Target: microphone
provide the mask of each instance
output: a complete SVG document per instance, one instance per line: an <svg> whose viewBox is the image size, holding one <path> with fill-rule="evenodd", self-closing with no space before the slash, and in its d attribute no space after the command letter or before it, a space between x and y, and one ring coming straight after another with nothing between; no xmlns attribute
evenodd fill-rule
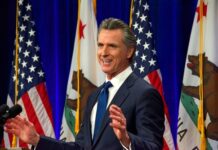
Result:
<svg viewBox="0 0 218 150"><path fill-rule="evenodd" d="M0 116L1 116L6 113L7 110L8 112L9 108L6 104L4 104L0 106Z"/></svg>
<svg viewBox="0 0 218 150"><path fill-rule="evenodd" d="M4 124L7 120L8 119L13 118L19 114L21 111L22 113L22 107L19 105L17 104L15 105L8 110L3 114L0 116L0 125L4 125Z"/></svg>

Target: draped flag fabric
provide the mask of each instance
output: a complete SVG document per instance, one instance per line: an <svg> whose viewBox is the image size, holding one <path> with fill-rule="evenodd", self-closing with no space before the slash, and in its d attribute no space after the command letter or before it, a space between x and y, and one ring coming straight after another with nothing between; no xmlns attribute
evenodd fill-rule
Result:
<svg viewBox="0 0 218 150"><path fill-rule="evenodd" d="M81 0L78 14L78 21L77 28L74 45L74 49L72 59L70 72L68 82L67 90L66 99L63 117L62 121L61 134L60 139L64 141L74 141L75 136L76 134L75 129L76 117L76 110L80 112L79 119L80 123L83 117L83 111L85 107L89 94L105 81L105 76L101 70L97 60L97 24L93 8L92 0Z"/></svg>
<svg viewBox="0 0 218 150"><path fill-rule="evenodd" d="M200 83L199 66L200 62L199 55L200 57L199 49L200 49L199 45L203 43L203 75L203 109L204 119L203 124L205 131L206 138L205 147L209 150L218 148L218 108L217 110L218 102L218 57L218 0L204 0L203 5L202 18L200 12L200 0L199 1L196 10L191 33L185 67L182 90L181 92L179 112L177 140L179 150L190 149L200 149L201 141L201 134L197 128L198 124L199 102L200 97L199 91ZM199 25L201 19L203 19L203 28L201 29ZM203 34L203 41L199 40L200 35L201 31Z"/></svg>
<svg viewBox="0 0 218 150"><path fill-rule="evenodd" d="M162 85L162 81L161 76L158 65L156 51L154 46L154 42L153 35L151 27L151 23L149 19L149 6L147 0L141 0L139 1L135 0L133 5L132 24L131 26L136 36L137 40L137 44L135 56L132 68L137 75L146 80L158 90L162 97L163 98L165 115L165 126L164 137L163 141L164 145L163 149L168 150L173 150L175 149L169 122L169 118L168 109L164 99Z"/></svg>
<svg viewBox="0 0 218 150"><path fill-rule="evenodd" d="M16 103L15 96L15 81L17 81L18 88L17 103L21 105L23 109L21 115L25 117L34 124L36 129L39 134L48 136L55 137L54 132L53 125L52 112L47 92L46 88L45 79L45 75L42 68L40 56L40 50L36 36L36 30L35 23L32 16L32 6L28 0L19 0L18 3L18 41L19 45L18 54L17 56L14 52L14 60L12 64L12 69L10 81L10 85L9 92L7 100L7 105L12 106ZM4 134L3 146L9 148L12 146L12 135L5 133ZM17 139L17 147L26 147L29 146ZM18 63L17 68L17 79L16 76L16 70L15 72L16 66L16 59Z"/></svg>

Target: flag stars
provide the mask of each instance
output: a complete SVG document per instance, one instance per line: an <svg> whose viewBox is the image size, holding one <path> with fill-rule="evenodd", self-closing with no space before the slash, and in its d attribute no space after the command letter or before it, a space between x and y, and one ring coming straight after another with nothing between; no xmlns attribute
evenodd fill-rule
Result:
<svg viewBox="0 0 218 150"><path fill-rule="evenodd" d="M32 46L32 41L29 40L26 42L27 46L27 47Z"/></svg>
<svg viewBox="0 0 218 150"><path fill-rule="evenodd" d="M144 50L149 48L149 45L146 41L143 46L144 48Z"/></svg>
<svg viewBox="0 0 218 150"><path fill-rule="evenodd" d="M22 49L23 48L19 47L18 52L21 53Z"/></svg>
<svg viewBox="0 0 218 150"><path fill-rule="evenodd" d="M139 33L142 33L143 31L143 27L140 26L138 29Z"/></svg>
<svg viewBox="0 0 218 150"><path fill-rule="evenodd" d="M134 68L137 68L137 62L135 61L133 65L134 65Z"/></svg>
<svg viewBox="0 0 218 150"><path fill-rule="evenodd" d="M147 4L143 5L144 9L144 11L149 10L149 5L146 3Z"/></svg>
<svg viewBox="0 0 218 150"><path fill-rule="evenodd" d="M33 78L34 77L28 76L27 81L28 83L32 82Z"/></svg>
<svg viewBox="0 0 218 150"><path fill-rule="evenodd" d="M26 7L26 11L31 11L31 5L29 3Z"/></svg>
<svg viewBox="0 0 218 150"><path fill-rule="evenodd" d="M35 31L31 29L29 32L30 37L31 36L35 36Z"/></svg>
<svg viewBox="0 0 218 150"><path fill-rule="evenodd" d="M141 39L138 38L136 42L138 46L139 45L141 44Z"/></svg>
<svg viewBox="0 0 218 150"><path fill-rule="evenodd" d="M35 47L36 51L39 51L41 49L39 48L41 47L37 46Z"/></svg>
<svg viewBox="0 0 218 150"><path fill-rule="evenodd" d="M144 72L144 66L141 65L139 69L141 74L142 73Z"/></svg>
<svg viewBox="0 0 218 150"><path fill-rule="evenodd" d="M27 62L23 61L22 64L23 68L27 67Z"/></svg>
<svg viewBox="0 0 218 150"><path fill-rule="evenodd" d="M141 22L146 21L147 15L146 17L143 13L142 16L140 18Z"/></svg>
<svg viewBox="0 0 218 150"><path fill-rule="evenodd" d="M35 68L37 68L32 65L29 69L31 73L32 72L35 72Z"/></svg>
<svg viewBox="0 0 218 150"><path fill-rule="evenodd" d="M21 91L24 87L24 84L22 82L20 85Z"/></svg>
<svg viewBox="0 0 218 150"><path fill-rule="evenodd" d="M29 57L30 52L26 50L25 51L23 54L24 54L24 57Z"/></svg>
<svg viewBox="0 0 218 150"><path fill-rule="evenodd" d="M25 31L26 30L26 26L23 25L23 23L20 27L21 32L22 31Z"/></svg>
<svg viewBox="0 0 218 150"><path fill-rule="evenodd" d="M27 16L26 13L23 17L24 22L25 21L28 21L30 16Z"/></svg>
<svg viewBox="0 0 218 150"><path fill-rule="evenodd" d="M21 35L19 37L19 41L22 42L23 42L24 37Z"/></svg>
<svg viewBox="0 0 218 150"><path fill-rule="evenodd" d="M154 55L158 54L157 53L155 49L152 50L153 54Z"/></svg>
<svg viewBox="0 0 218 150"><path fill-rule="evenodd" d="M152 32L151 34L150 29L146 34L147 38L152 38Z"/></svg>
<svg viewBox="0 0 218 150"><path fill-rule="evenodd" d="M141 57L142 62L144 62L146 60L146 56L143 54Z"/></svg>
<svg viewBox="0 0 218 150"><path fill-rule="evenodd" d="M18 3L19 5L23 5L23 0L19 0Z"/></svg>
<svg viewBox="0 0 218 150"><path fill-rule="evenodd" d="M33 61L33 62L37 62L39 58L39 56L35 55L32 57Z"/></svg>
<svg viewBox="0 0 218 150"><path fill-rule="evenodd" d="M139 55L139 51L137 50L136 49L135 56L138 56Z"/></svg>
<svg viewBox="0 0 218 150"><path fill-rule="evenodd" d="M39 77L43 77L44 75L44 73L41 69L38 73Z"/></svg>
<svg viewBox="0 0 218 150"><path fill-rule="evenodd" d="M16 79L16 75L14 74L12 78L13 78L13 81L17 80Z"/></svg>
<svg viewBox="0 0 218 150"><path fill-rule="evenodd" d="M136 21L133 26L135 30L136 29L138 28L138 23Z"/></svg>
<svg viewBox="0 0 218 150"><path fill-rule="evenodd" d="M21 74L22 79L26 78L25 77L25 73L23 71Z"/></svg>
<svg viewBox="0 0 218 150"><path fill-rule="evenodd" d="M140 13L139 9L136 14L137 18L139 18L140 14Z"/></svg>
<svg viewBox="0 0 218 150"><path fill-rule="evenodd" d="M150 66L155 66L156 61L152 58L149 62L150 64Z"/></svg>

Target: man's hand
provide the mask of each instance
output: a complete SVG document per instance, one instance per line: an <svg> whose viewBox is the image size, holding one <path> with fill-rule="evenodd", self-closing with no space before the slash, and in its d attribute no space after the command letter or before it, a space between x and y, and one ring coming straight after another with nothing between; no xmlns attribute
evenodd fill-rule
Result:
<svg viewBox="0 0 218 150"><path fill-rule="evenodd" d="M112 122L110 124L111 127L113 128L114 132L119 140L120 140L123 145L128 148L130 144L130 139L128 133L126 129L126 119L122 111L119 107L115 105L111 105L109 109L110 117L112 120Z"/></svg>
<svg viewBox="0 0 218 150"><path fill-rule="evenodd" d="M14 134L18 137L23 141L26 143L36 146L38 144L40 137L38 133L36 131L33 124L25 119L19 116L15 116L17 117L7 120L7 121L4 127L4 130L9 133Z"/></svg>

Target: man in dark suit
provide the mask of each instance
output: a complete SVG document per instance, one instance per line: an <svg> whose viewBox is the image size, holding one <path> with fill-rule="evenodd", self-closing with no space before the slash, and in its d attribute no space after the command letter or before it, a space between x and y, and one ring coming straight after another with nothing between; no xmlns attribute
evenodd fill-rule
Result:
<svg viewBox="0 0 218 150"><path fill-rule="evenodd" d="M16 135L25 142L34 145L39 150L52 150L50 149L64 150L83 149L87 150L91 149L100 150L112 150L129 149L134 150L147 149L162 149L163 144L164 120L164 115L162 99L158 92L144 80L137 77L132 71L130 66L135 51L136 43L136 39L128 26L120 20L111 18L104 20L100 26L98 36L98 48L97 57L102 70L106 75L106 82L110 81L110 86L105 89L105 84L98 88L94 93L90 95L85 111L83 121L75 142L67 143L55 140L48 137L41 136L34 130L34 125L25 119L19 116L7 121L5 127L5 131ZM107 96L106 113L98 113L101 111L104 104L100 101L104 90Z"/></svg>

